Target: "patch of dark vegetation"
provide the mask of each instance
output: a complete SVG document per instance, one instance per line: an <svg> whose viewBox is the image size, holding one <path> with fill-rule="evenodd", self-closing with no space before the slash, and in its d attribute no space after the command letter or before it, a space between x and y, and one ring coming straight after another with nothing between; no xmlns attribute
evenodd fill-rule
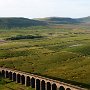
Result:
<svg viewBox="0 0 90 90"><path fill-rule="evenodd" d="M43 38L43 36L39 36L29 35L16 35L18 36L7 38L5 39L8 40L15 40L28 39L38 39Z"/></svg>

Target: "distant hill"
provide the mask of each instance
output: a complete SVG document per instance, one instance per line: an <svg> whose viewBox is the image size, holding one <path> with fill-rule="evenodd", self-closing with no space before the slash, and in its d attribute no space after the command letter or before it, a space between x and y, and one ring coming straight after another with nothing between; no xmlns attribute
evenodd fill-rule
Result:
<svg viewBox="0 0 90 90"><path fill-rule="evenodd" d="M47 25L45 22L41 21L35 20L24 18L0 18L0 28L19 28L24 27L37 26L43 26Z"/></svg>
<svg viewBox="0 0 90 90"><path fill-rule="evenodd" d="M79 18L77 20L84 23L90 23L90 16L87 17Z"/></svg>
<svg viewBox="0 0 90 90"><path fill-rule="evenodd" d="M69 18L59 17L48 17L46 18L37 18L34 20L44 21L50 24L73 24L80 23L80 21L76 19Z"/></svg>
<svg viewBox="0 0 90 90"><path fill-rule="evenodd" d="M55 24L53 25L58 24L76 24L85 23L89 23L90 25L90 16L82 18L75 18L77 19L72 18L58 17L53 17L39 18L34 19L22 18L0 18L0 28L10 29L11 28L24 28L32 26L42 26L51 25Z"/></svg>

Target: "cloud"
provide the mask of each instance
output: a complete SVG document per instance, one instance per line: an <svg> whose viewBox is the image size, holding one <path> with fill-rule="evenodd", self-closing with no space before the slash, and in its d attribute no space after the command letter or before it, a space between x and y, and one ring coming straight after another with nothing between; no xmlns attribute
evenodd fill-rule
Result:
<svg viewBox="0 0 90 90"><path fill-rule="evenodd" d="M83 16L87 15L86 16L90 15L89 8L90 10L90 0L0 0L0 16L20 16L32 18L36 17L40 17L55 16L59 16L74 17L79 17Z"/></svg>

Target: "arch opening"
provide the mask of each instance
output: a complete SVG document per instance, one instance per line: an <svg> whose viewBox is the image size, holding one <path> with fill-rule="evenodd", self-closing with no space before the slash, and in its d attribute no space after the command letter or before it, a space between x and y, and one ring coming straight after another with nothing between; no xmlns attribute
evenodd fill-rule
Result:
<svg viewBox="0 0 90 90"><path fill-rule="evenodd" d="M32 77L31 80L31 87L34 88L35 88L35 78Z"/></svg>
<svg viewBox="0 0 90 90"><path fill-rule="evenodd" d="M59 90L64 90L66 89L62 86L60 86Z"/></svg>
<svg viewBox="0 0 90 90"><path fill-rule="evenodd" d="M20 74L17 74L17 83L20 83Z"/></svg>
<svg viewBox="0 0 90 90"><path fill-rule="evenodd" d="M72 90L69 88L65 89L68 90Z"/></svg>
<svg viewBox="0 0 90 90"><path fill-rule="evenodd" d="M52 84L52 90L57 90L57 88L56 84Z"/></svg>
<svg viewBox="0 0 90 90"><path fill-rule="evenodd" d="M16 73L13 73L12 80L15 81L16 81Z"/></svg>
<svg viewBox="0 0 90 90"><path fill-rule="evenodd" d="M12 80L12 72L9 72L9 79Z"/></svg>
<svg viewBox="0 0 90 90"><path fill-rule="evenodd" d="M36 90L40 90L40 80L38 79L36 79Z"/></svg>
<svg viewBox="0 0 90 90"><path fill-rule="evenodd" d="M6 73L6 78L9 78L9 74L7 70Z"/></svg>
<svg viewBox="0 0 90 90"><path fill-rule="evenodd" d="M30 86L30 77L28 75L26 78L26 86Z"/></svg>
<svg viewBox="0 0 90 90"><path fill-rule="evenodd" d="M25 84L25 76L23 74L21 77L21 84Z"/></svg>
<svg viewBox="0 0 90 90"><path fill-rule="evenodd" d="M47 90L51 90L51 83L49 82L47 82Z"/></svg>
<svg viewBox="0 0 90 90"><path fill-rule="evenodd" d="M5 77L5 71L3 69L1 73L2 75L3 76Z"/></svg>
<svg viewBox="0 0 90 90"><path fill-rule="evenodd" d="M45 81L43 79L41 82L41 90L45 90Z"/></svg>

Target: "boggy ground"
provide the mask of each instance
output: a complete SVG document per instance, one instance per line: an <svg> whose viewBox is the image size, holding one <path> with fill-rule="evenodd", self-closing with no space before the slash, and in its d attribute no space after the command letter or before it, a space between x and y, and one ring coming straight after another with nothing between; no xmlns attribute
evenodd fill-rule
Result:
<svg viewBox="0 0 90 90"><path fill-rule="evenodd" d="M4 30L0 30L0 40L6 40L2 43L0 43L0 66L2 66L19 70L36 74L60 80L65 82L70 83L84 87L90 88L90 28L89 26L75 25L57 25L59 26L41 27L35 27L26 29L22 29ZM29 36L27 35L38 36L43 36L40 38L36 38L32 39L22 38L18 40L8 40L8 38L12 38L12 37L16 38L19 36Z"/></svg>

